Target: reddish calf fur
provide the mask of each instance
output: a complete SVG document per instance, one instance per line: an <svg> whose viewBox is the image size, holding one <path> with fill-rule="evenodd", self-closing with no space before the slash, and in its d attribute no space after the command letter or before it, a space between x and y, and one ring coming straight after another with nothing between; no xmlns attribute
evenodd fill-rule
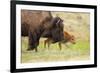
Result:
<svg viewBox="0 0 100 73"><path fill-rule="evenodd" d="M61 51L62 47L61 44L64 43L71 42L69 43L75 44L75 37L74 36L69 34L69 33L65 31L63 32L64 36L64 39L62 41L58 42L58 44ZM53 43L53 42L52 38L47 38L44 42L44 46L45 48L47 43L48 47L49 48L51 43Z"/></svg>

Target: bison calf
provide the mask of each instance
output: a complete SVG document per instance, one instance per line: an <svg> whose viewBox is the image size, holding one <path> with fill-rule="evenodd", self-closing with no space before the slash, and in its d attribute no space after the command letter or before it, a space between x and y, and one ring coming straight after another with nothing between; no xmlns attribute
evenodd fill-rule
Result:
<svg viewBox="0 0 100 73"><path fill-rule="evenodd" d="M73 44L75 44L75 37L74 36L69 34L68 32L64 31L63 35L64 33L64 39L63 40L58 42L58 44L61 51L62 47L61 44L64 43L68 43L69 42ZM47 43L48 47L49 48L51 43L55 43L54 42L52 38L47 38L44 42L44 44L45 48Z"/></svg>

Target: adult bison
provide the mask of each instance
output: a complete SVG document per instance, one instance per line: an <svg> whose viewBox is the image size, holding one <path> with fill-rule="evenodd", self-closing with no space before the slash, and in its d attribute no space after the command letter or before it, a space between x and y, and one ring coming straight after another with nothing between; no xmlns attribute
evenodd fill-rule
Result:
<svg viewBox="0 0 100 73"><path fill-rule="evenodd" d="M69 33L65 31L63 32L64 36L64 39L58 42L60 50L61 50L62 46L61 45L62 43L66 43L71 42L69 43L75 44L75 37L74 36L69 34ZM54 40L51 38L47 38L44 42L44 44L45 48L47 43L48 47L49 48L51 43L54 43Z"/></svg>
<svg viewBox="0 0 100 73"><path fill-rule="evenodd" d="M21 10L21 35L24 36L28 36L29 38L29 43L27 51L28 50L32 50L34 49L37 53L37 46L39 45L39 41L40 37L43 37L52 38L54 41L55 42L61 41L63 38L63 20L59 17L55 17L54 19L49 11L41 11L27 10Z"/></svg>

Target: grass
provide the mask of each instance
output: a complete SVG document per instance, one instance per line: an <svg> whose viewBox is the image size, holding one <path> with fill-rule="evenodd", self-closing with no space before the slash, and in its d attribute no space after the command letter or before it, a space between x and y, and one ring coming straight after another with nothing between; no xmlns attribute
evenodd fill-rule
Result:
<svg viewBox="0 0 100 73"><path fill-rule="evenodd" d="M22 54L21 58L21 62L24 63L28 63L41 62L56 61L70 61L74 60L72 61L79 60L87 60L89 59L90 51L90 46L88 41L80 40L76 41L76 44L68 44L68 46L67 46L64 44L62 44L62 50L59 49L58 44L59 43L51 44L51 45L48 50L48 47L44 48L44 42L43 44L44 40L43 37L40 41L40 43L38 47L38 52L33 51L35 50L31 51L27 51L28 43L28 38L26 37L22 37L22 51L21 55Z"/></svg>

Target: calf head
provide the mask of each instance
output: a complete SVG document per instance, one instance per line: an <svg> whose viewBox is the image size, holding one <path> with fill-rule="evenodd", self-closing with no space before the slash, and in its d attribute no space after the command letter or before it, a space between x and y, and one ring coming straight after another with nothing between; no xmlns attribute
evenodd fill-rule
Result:
<svg viewBox="0 0 100 73"><path fill-rule="evenodd" d="M69 42L71 42L73 44L77 43L75 42L75 38L72 34L69 40Z"/></svg>

